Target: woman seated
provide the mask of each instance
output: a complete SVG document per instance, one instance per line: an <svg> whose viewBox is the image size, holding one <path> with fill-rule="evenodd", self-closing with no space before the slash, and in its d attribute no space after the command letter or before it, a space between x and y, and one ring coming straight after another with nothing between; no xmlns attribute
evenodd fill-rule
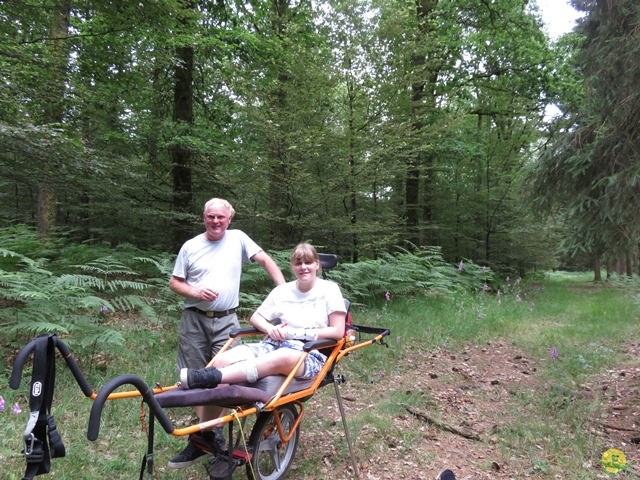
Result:
<svg viewBox="0 0 640 480"><path fill-rule="evenodd" d="M257 343L243 344L224 352L217 357L213 366L199 369L182 369L180 373L180 383L182 389L211 388L219 385L246 382L253 383L265 376L278 374L288 375L303 354L303 346L306 341L321 339L340 339L344 336L346 311L344 300L337 284L317 277L320 261L316 250L311 244L301 243L294 248L291 255L291 268L297 280L276 286L249 320L255 328L267 334L266 338ZM314 378L325 364L326 356L313 349L296 372L294 377L305 380ZM277 324L271 322L279 320Z"/></svg>

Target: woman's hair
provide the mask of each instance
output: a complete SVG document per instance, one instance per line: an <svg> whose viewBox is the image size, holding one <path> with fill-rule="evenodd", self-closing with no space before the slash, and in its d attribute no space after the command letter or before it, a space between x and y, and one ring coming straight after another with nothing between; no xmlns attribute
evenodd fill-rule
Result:
<svg viewBox="0 0 640 480"><path fill-rule="evenodd" d="M291 257L291 263L292 265L299 261L306 262L312 262L316 261L319 262L319 256L315 247L310 244L306 243L300 243L292 250Z"/></svg>

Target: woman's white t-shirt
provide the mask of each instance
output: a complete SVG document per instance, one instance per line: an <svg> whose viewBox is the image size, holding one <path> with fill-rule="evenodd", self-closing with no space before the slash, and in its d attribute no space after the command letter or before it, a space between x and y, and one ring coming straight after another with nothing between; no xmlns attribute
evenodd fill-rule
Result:
<svg viewBox="0 0 640 480"><path fill-rule="evenodd" d="M321 278L317 278L313 288L307 292L300 292L296 285L296 281L289 282L275 287L257 310L258 314L270 321L278 319L292 328L320 328L328 326L328 316L334 312L346 312L345 303L338 284Z"/></svg>

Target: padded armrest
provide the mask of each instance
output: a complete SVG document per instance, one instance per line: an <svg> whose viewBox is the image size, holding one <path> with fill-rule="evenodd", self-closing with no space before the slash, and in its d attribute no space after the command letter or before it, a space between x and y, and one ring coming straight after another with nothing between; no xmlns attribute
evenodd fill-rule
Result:
<svg viewBox="0 0 640 480"><path fill-rule="evenodd" d="M316 349L320 349L334 346L337 344L337 340L331 339L322 339L320 340L310 341L305 343L303 349L306 352Z"/></svg>
<svg viewBox="0 0 640 480"><path fill-rule="evenodd" d="M264 333L254 327L248 327L246 328L235 328L230 331L230 337L232 338L236 338L237 336L244 335L255 334L257 335L262 333Z"/></svg>
<svg viewBox="0 0 640 480"><path fill-rule="evenodd" d="M337 344L337 340L331 339L320 339L322 340L309 341L304 344L303 350L306 352L316 349L321 349L335 346ZM230 333L230 338L235 338L242 335L249 335L253 334L257 335L265 333L253 327L249 327L247 328L240 328L232 329Z"/></svg>
<svg viewBox="0 0 640 480"><path fill-rule="evenodd" d="M335 346L338 340L330 339L320 339L322 340L309 341L305 343L303 348L305 352L308 352L315 349L320 349ZM247 335L254 334L258 335L264 333L257 329L253 327L246 328L234 329L230 332L230 338L235 338L241 335Z"/></svg>

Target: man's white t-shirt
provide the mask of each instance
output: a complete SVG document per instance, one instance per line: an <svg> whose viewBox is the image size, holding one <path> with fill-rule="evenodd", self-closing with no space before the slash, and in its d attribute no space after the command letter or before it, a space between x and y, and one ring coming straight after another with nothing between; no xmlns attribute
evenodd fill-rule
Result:
<svg viewBox="0 0 640 480"><path fill-rule="evenodd" d="M258 314L271 321L279 318L293 328L320 328L328 326L328 316L334 312L346 312L344 300L338 285L330 281L321 278L317 278L313 288L307 292L300 292L296 285L296 281L289 282L275 287L257 310Z"/></svg>
<svg viewBox="0 0 640 480"><path fill-rule="evenodd" d="M185 242L178 254L172 275L185 280L188 284L197 288L210 288L218 293L218 298L212 302L202 301L188 297L184 303L184 308L196 307L202 310L222 311L237 307L239 303L239 289L243 263L249 263L251 258L262 250L250 237L240 230L227 230L223 238L217 241L208 240L204 233L197 236Z"/></svg>

